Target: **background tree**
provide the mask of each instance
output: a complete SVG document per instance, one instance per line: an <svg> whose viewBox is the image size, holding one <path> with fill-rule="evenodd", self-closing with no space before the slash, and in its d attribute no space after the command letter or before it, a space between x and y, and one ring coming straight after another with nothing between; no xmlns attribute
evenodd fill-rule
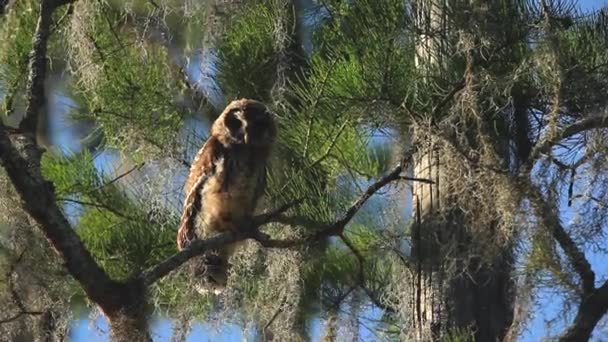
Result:
<svg viewBox="0 0 608 342"><path fill-rule="evenodd" d="M574 2L557 1L371 1L272 1L222 2L53 0L2 3L0 78L3 113L0 129L0 160L4 168L3 221L4 299L12 310L1 326L18 332L26 320L39 319L39 339L62 339L71 304L56 300L76 296L99 308L109 320L114 340L150 340L147 318L154 311L182 320L176 339L196 320L230 322L252 329L262 339L310 339L307 323L320 316L326 323L324 340L356 339L362 329L380 339L449 340L515 340L529 321L536 293L559 292L566 313L573 314L558 334L562 340L588 340L608 308L608 283L588 259L605 259L606 205L605 160L607 43L605 11L582 15ZM236 97L252 97L268 103L277 116L279 132L262 213L252 221L251 235L224 234L175 254L174 237L181 205L183 181L191 158L206 137L206 128L227 102ZM228 291L220 297L200 296L180 266L206 249L241 238L253 240L235 259ZM58 90L69 103L68 119L79 127L76 144L59 144L51 123ZM38 285L46 289L42 296L31 295ZM272 238L256 234L261 226ZM367 201L380 190L383 197Z"/></svg>

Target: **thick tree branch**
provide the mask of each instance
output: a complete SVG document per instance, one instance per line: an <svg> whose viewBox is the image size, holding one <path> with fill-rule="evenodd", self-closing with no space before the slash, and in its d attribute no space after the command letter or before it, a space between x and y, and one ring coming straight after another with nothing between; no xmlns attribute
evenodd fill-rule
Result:
<svg viewBox="0 0 608 342"><path fill-rule="evenodd" d="M400 179L403 166L399 165L386 175L368 187L348 209L342 217L332 224L316 227L319 231L305 238L285 240L272 240L258 230L265 223L285 221L284 212L301 201L295 201L268 213L259 215L253 218L252 227L248 227L240 233L227 232L204 240L197 240L191 243L189 247L177 253L158 264L149 268L140 274L138 278L145 286L149 286L176 269L190 259L201 254L210 249L215 249L230 243L249 238L257 240L262 246L269 248L287 248L320 241L330 236L336 236L341 234L348 223L371 196L380 189L389 183Z"/></svg>
<svg viewBox="0 0 608 342"><path fill-rule="evenodd" d="M602 286L595 290L588 296L582 299L578 309L577 314L573 322L559 339L562 342L571 342L586 341L590 340L591 335L598 322L605 316L608 311L608 280Z"/></svg>
<svg viewBox="0 0 608 342"><path fill-rule="evenodd" d="M37 223L51 244L65 261L65 265L70 273L83 287L93 301L100 303L106 298L108 285L113 283L107 275L96 263L84 246L55 202L53 185L42 178L40 170L40 152L35 143L34 134L24 134L14 138L15 146L4 130L0 128L0 161L12 183L22 199L24 209Z"/></svg>
<svg viewBox="0 0 608 342"><path fill-rule="evenodd" d="M112 304L117 305L116 301L110 300L110 289L117 285L97 264L78 237L56 203L53 185L42 177L40 166L41 151L37 145L35 137L38 113L44 105L44 79L46 72L46 52L53 11L58 7L70 1L59 1L43 0L40 4L40 10L37 28L33 38L33 46L29 59L29 76L26 88L27 99L26 116L20 126L19 133L9 137L4 127L0 125L0 162L21 198L23 208L37 223L51 244L63 259L69 272L82 286L89 297L104 309L115 309Z"/></svg>

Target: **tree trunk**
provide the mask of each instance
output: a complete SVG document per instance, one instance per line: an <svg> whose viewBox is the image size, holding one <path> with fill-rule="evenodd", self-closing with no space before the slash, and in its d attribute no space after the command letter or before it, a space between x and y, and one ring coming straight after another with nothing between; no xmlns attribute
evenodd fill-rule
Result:
<svg viewBox="0 0 608 342"><path fill-rule="evenodd" d="M112 296L111 301L100 306L107 318L111 329L111 340L114 342L145 342L152 341L148 328L148 316L146 309L145 287L139 281L135 280L118 286L115 290L115 296Z"/></svg>
<svg viewBox="0 0 608 342"><path fill-rule="evenodd" d="M143 312L129 312L132 310L126 310L114 314L108 317L109 323L111 330L111 340L114 342L148 342L152 340L148 331L146 316Z"/></svg>
<svg viewBox="0 0 608 342"><path fill-rule="evenodd" d="M412 190L413 200L413 212L416 222L412 230L412 256L416 263L414 282L412 292L414 335L417 340L440 340L447 337L457 337L472 338L477 341L498 341L503 339L513 319L513 285L510 279L512 260L512 249L493 245L487 248L504 248L495 254L495 259L483 262L471 252L472 246L479 244L478 238L465 226L464 213L452 207L450 180L442 169L442 157L439 142L418 127L413 135L413 142L418 149L414 157L414 177L432 179L435 184L415 183ZM445 37L447 32L446 3L441 4L432 0L419 0L414 8L418 24L424 33L419 38L416 60L417 67L426 70L441 67L443 51L449 42L436 37Z"/></svg>
<svg viewBox="0 0 608 342"><path fill-rule="evenodd" d="M448 184L441 170L439 152L433 149L432 144L428 144L415 155L414 177L432 179L434 184L417 183L413 188L414 212L417 222L412 231L413 250L412 255L417 264L415 283L413 294L415 331L416 338L420 340L438 340L451 334L468 335L471 331L476 341L497 341L503 338L513 319L512 301L513 295L513 285L510 279L512 257L510 249L499 252L493 262L483 262L478 258L471 255L468 246L474 244L475 238L463 223L462 213L453 209L442 209L442 202L449 201L449 193L444 184ZM450 262L451 270L445 269Z"/></svg>

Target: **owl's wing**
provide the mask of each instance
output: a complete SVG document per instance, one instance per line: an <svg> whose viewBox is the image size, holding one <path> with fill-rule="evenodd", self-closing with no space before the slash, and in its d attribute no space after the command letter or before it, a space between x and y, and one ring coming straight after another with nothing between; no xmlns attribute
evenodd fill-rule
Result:
<svg viewBox="0 0 608 342"><path fill-rule="evenodd" d="M177 246L179 251L187 247L191 241L195 239L195 220L201 208L201 196L200 191L206 182L215 172L215 161L220 157L222 149L218 140L214 137L210 137L199 151L193 161L185 187L186 197L177 235Z"/></svg>

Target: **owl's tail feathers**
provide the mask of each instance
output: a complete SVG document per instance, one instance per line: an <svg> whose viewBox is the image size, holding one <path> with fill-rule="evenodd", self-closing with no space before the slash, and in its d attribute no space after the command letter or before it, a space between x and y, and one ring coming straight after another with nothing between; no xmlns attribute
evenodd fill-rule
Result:
<svg viewBox="0 0 608 342"><path fill-rule="evenodd" d="M204 295L210 293L217 295L221 294L225 288L227 283L227 263L225 259L213 251L205 254L193 267L193 274L195 282L195 289L200 293Z"/></svg>

